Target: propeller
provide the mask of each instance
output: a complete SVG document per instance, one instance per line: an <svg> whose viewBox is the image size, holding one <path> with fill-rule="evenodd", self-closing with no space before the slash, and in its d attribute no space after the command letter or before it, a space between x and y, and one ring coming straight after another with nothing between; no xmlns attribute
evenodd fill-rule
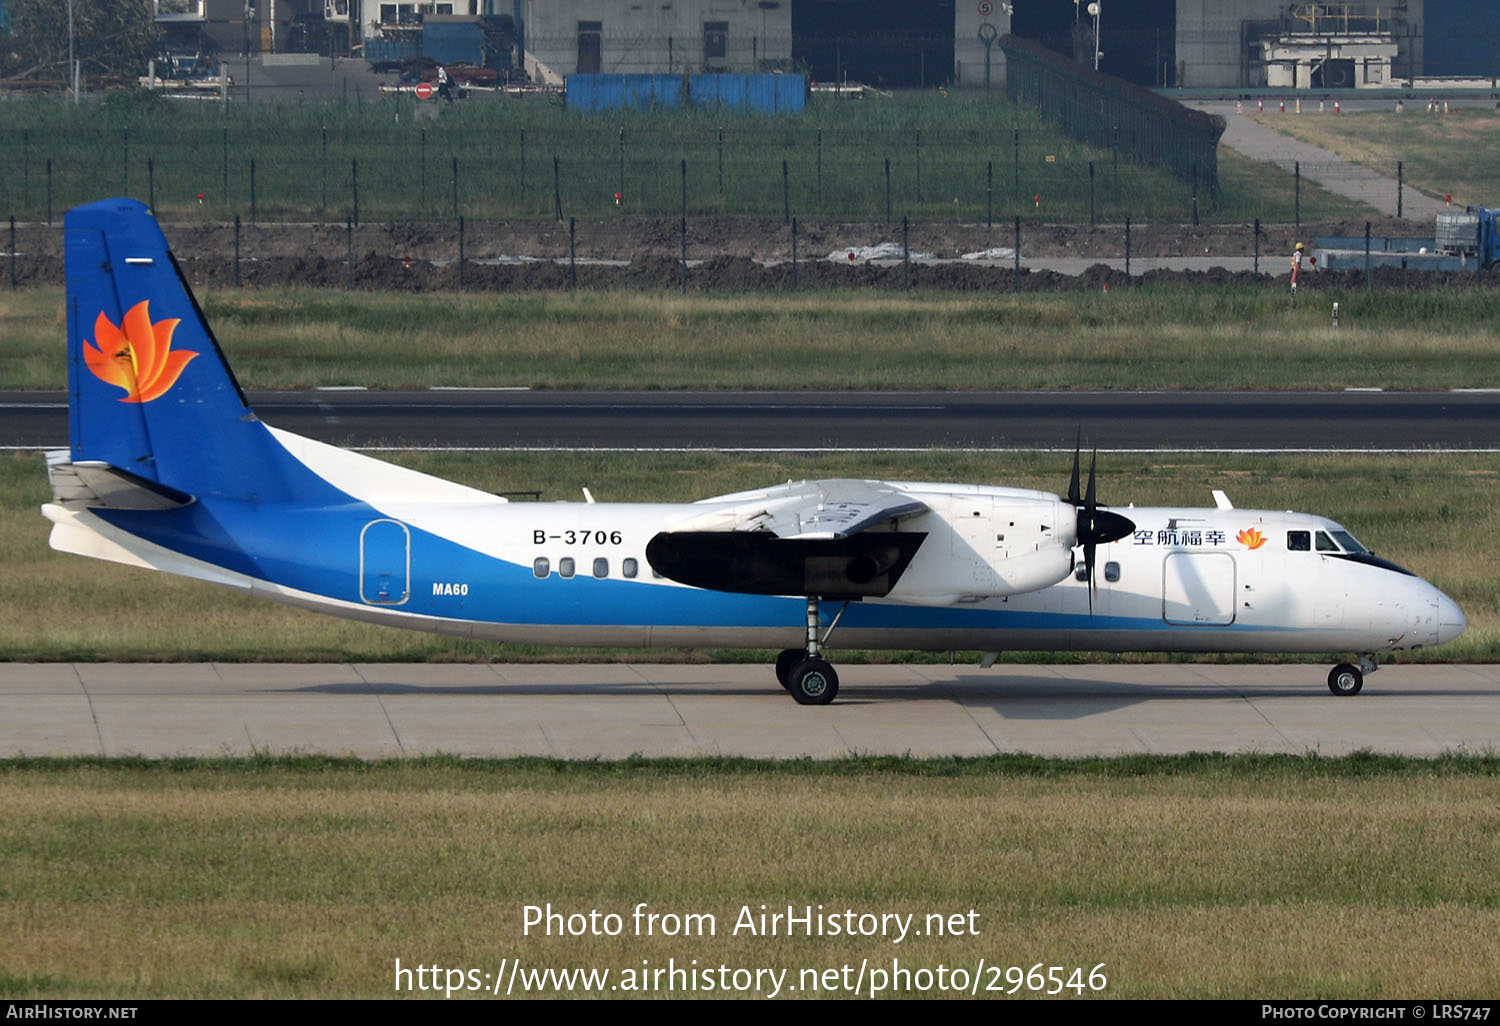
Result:
<svg viewBox="0 0 1500 1026"><path fill-rule="evenodd" d="M1096 496L1096 453L1092 451L1086 493L1080 497L1080 446L1076 441L1074 458L1067 500L1076 510L1076 544L1082 545L1089 579L1089 609L1092 616L1092 599L1096 589L1095 574L1096 547L1123 538L1135 530L1134 522L1119 514L1100 508Z"/></svg>

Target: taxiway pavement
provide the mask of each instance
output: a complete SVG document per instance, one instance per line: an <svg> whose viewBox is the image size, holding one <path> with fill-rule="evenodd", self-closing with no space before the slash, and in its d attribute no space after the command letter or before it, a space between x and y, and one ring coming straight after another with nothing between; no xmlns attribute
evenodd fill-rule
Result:
<svg viewBox="0 0 1500 1026"><path fill-rule="evenodd" d="M1449 751L1493 754L1500 745L1500 665L1389 666L1368 677L1363 695L1335 698L1322 683L1327 667L1312 665L1125 664L1121 665L845 666L838 701L829 707L799 707L775 684L770 666L627 664L0 664L0 756L243 756L260 753L396 758L439 753L473 757L539 756L612 759L630 756L846 757L853 754L976 755L1016 752L1061 756L1208 751L1339 755L1360 750L1431 757Z"/></svg>

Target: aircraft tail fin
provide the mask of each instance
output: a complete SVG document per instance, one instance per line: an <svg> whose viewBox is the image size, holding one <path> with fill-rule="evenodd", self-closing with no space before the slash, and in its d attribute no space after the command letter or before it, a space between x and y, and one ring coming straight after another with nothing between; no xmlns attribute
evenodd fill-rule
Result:
<svg viewBox="0 0 1500 1026"><path fill-rule="evenodd" d="M70 405L70 453L73 464L101 464L116 468L134 479L193 496L275 500L306 492L307 469L290 458L252 411L152 214L142 203L128 199L110 199L69 210L64 223Z"/></svg>

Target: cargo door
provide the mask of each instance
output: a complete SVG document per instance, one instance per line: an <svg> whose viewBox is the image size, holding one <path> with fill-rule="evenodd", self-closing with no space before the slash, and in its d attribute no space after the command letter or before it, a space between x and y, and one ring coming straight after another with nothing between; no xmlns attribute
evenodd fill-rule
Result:
<svg viewBox="0 0 1500 1026"><path fill-rule="evenodd" d="M1223 626L1233 623L1235 616L1236 567L1233 555L1228 553L1173 552L1164 560L1163 618L1168 624L1181 625Z"/></svg>
<svg viewBox="0 0 1500 1026"><path fill-rule="evenodd" d="M360 555L361 598L365 603L375 605L401 605L409 598L410 538L406 525L392 519L382 519L369 522L361 532Z"/></svg>

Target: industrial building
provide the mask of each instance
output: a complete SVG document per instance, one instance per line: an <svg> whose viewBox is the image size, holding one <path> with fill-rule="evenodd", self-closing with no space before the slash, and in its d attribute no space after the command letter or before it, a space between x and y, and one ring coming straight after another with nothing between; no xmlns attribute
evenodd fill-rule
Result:
<svg viewBox="0 0 1500 1026"><path fill-rule="evenodd" d="M1355 89L1403 87L1426 78L1475 83L1500 77L1500 4L1453 0L1400 0L1396 2L1286 2L1282 0L252 0L155 0L156 17L175 52L261 53L291 51L372 56L421 52L414 42L428 18L505 22L513 48L508 60L524 67L532 80L558 83L574 72L641 73L802 71L815 81L857 81L888 88L982 87L1003 84L1003 60L994 40L1010 32L1139 84L1153 87Z"/></svg>

